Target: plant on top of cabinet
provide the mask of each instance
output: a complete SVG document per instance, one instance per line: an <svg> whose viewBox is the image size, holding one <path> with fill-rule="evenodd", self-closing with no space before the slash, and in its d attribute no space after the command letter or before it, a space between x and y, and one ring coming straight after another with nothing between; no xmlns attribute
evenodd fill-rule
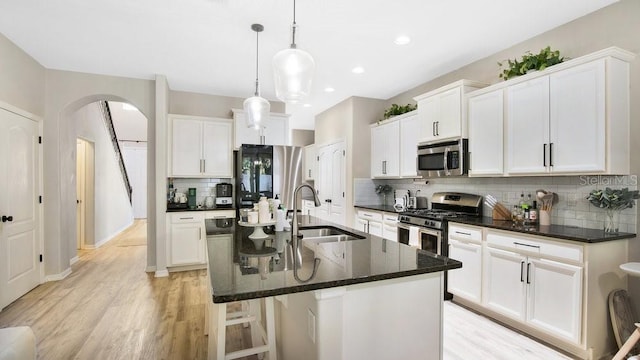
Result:
<svg viewBox="0 0 640 360"><path fill-rule="evenodd" d="M417 105L408 104L404 106L402 106L395 104L393 104L384 112L383 117L384 119L388 119L394 116L400 115L417 109Z"/></svg>
<svg viewBox="0 0 640 360"><path fill-rule="evenodd" d="M506 81L511 78L526 74L529 70L543 70L546 68L563 62L565 58L560 56L560 52L557 50L551 50L549 46L545 47L537 54L533 54L528 50L522 57L520 61L516 59L508 59L506 64L507 68L502 70L504 71L498 76ZM498 62L498 66L502 67L505 62Z"/></svg>

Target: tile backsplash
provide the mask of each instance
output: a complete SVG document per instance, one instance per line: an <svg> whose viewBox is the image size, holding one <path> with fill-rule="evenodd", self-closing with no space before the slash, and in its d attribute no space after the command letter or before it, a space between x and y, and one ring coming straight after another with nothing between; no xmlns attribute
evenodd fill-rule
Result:
<svg viewBox="0 0 640 360"><path fill-rule="evenodd" d="M211 196L216 197L216 184L221 183L230 183L235 185L235 179L201 178L169 178L168 181L173 183L173 188L178 192L187 194L189 188L196 188L196 202L198 205L203 204L206 196ZM167 196L169 190L167 188Z"/></svg>
<svg viewBox="0 0 640 360"><path fill-rule="evenodd" d="M521 192L526 196L531 193L533 200L537 189L542 189L556 193L558 197L558 201L553 207L551 220L553 224L600 229L604 228L605 211L590 204L586 199L591 190L609 187L615 189L619 189L627 187L631 190L637 190L637 175L619 176L599 176L530 177L486 178L472 178L464 177L421 180L404 179L398 180L374 180L366 178L359 178L354 180L354 203L362 205L378 205L383 203L383 196L375 193L376 185L388 184L394 189L407 189L411 191L412 195L419 190L419 196L425 196L430 200L432 193L447 191L471 193L485 196L491 194L509 208L518 203ZM637 207L621 211L620 220L620 231L636 233ZM394 197L392 192L387 195L386 204L392 206ZM483 212L486 216L490 216L492 210L484 204Z"/></svg>

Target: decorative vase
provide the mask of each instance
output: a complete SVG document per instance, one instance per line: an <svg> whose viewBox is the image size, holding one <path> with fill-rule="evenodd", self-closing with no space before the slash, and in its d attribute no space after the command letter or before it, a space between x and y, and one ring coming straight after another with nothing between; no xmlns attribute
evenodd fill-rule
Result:
<svg viewBox="0 0 640 360"><path fill-rule="evenodd" d="M605 220L604 229L605 233L614 234L618 233L619 228L620 210L612 209L608 208L606 211L606 216Z"/></svg>

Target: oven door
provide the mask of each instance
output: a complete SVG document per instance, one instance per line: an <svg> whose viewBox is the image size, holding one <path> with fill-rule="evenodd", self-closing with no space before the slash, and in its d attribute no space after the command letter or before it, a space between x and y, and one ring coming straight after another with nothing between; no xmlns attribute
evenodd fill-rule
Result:
<svg viewBox="0 0 640 360"><path fill-rule="evenodd" d="M442 255L442 231L434 229L424 228L420 228L418 234L420 248L438 255Z"/></svg>
<svg viewBox="0 0 640 360"><path fill-rule="evenodd" d="M466 168L466 139L462 139L455 141L451 141L432 144L418 144L417 155L416 168L418 175L425 177L433 177L456 176L464 175L467 173Z"/></svg>
<svg viewBox="0 0 640 360"><path fill-rule="evenodd" d="M410 225L403 223L398 222L397 227L397 242L416 247L421 247L418 239L419 235L419 227Z"/></svg>

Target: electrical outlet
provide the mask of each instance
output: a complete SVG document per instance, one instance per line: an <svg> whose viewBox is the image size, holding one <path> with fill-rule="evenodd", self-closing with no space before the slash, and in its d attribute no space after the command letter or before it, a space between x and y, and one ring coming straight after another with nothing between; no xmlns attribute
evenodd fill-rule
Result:
<svg viewBox="0 0 640 360"><path fill-rule="evenodd" d="M577 205L578 195L574 193L569 193L567 197L567 207L576 207Z"/></svg>
<svg viewBox="0 0 640 360"><path fill-rule="evenodd" d="M309 308L308 310L308 336L313 343L315 343L315 337L316 319L315 315Z"/></svg>

